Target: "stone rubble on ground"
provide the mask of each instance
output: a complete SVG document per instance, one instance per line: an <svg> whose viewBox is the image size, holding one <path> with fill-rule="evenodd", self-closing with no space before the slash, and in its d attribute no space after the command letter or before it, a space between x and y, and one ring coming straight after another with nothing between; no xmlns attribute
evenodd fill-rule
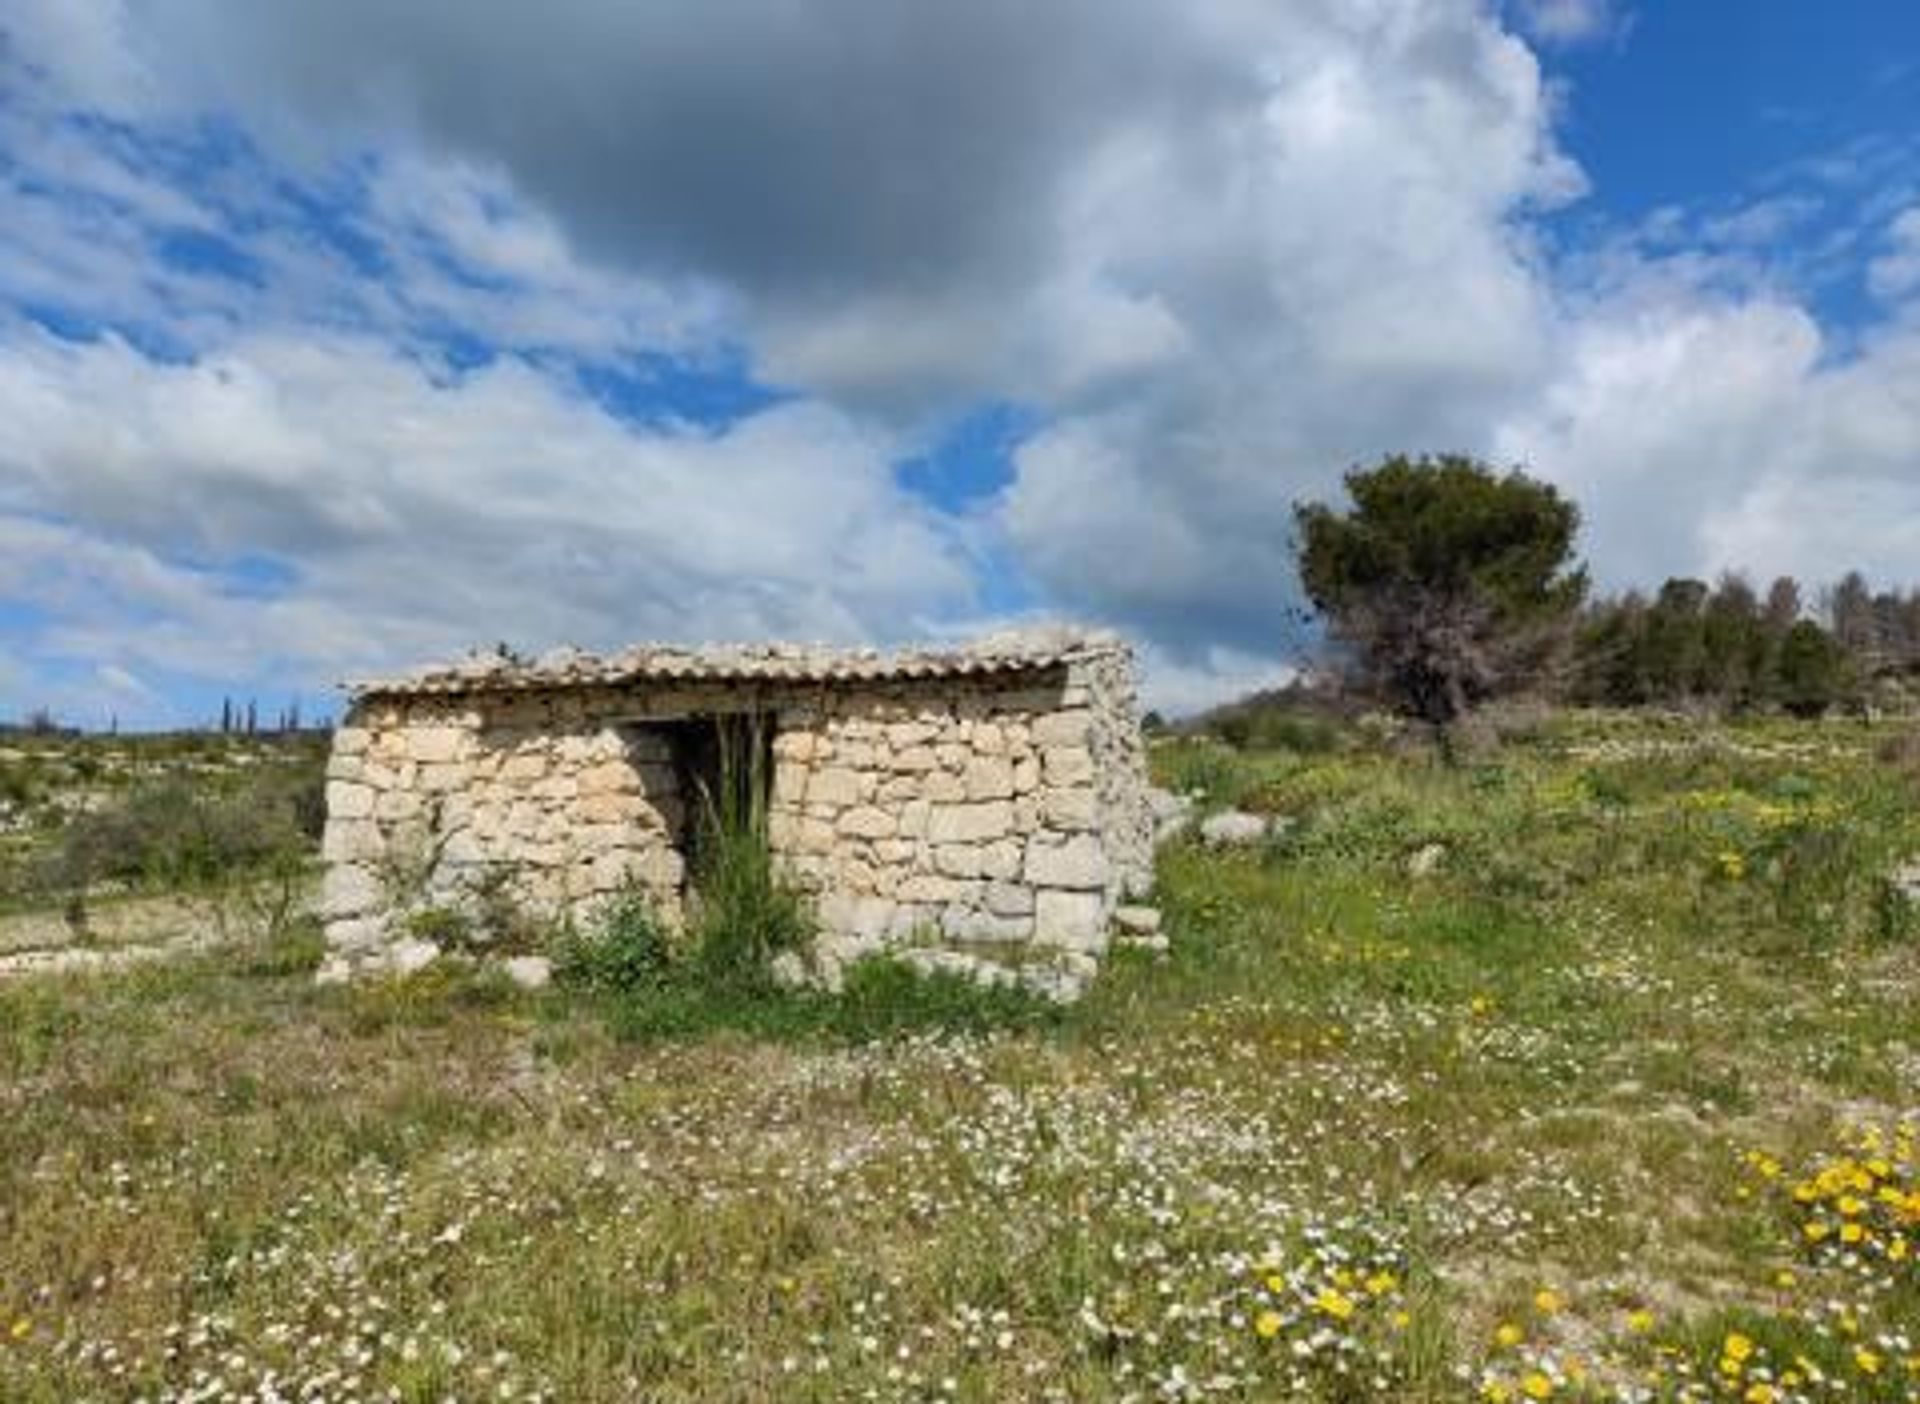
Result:
<svg viewBox="0 0 1920 1404"><path fill-rule="evenodd" d="M1236 847L1257 844L1266 838L1270 831L1270 822L1267 817L1236 810L1225 810L1209 816L1201 823L1199 833L1203 842L1210 846L1221 847Z"/></svg>

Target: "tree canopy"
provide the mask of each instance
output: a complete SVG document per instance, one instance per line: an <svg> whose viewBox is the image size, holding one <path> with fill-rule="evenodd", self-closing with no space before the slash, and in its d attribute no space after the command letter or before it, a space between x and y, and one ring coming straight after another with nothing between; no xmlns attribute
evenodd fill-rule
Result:
<svg viewBox="0 0 1920 1404"><path fill-rule="evenodd" d="M1503 473L1469 456L1393 456L1370 468L1352 470L1344 481L1353 506L1345 512L1317 502L1296 504L1301 576L1307 596L1328 620L1331 634L1372 681L1408 713L1433 723L1449 723L1482 700L1538 680L1562 647L1587 588L1586 572L1573 560L1579 509L1552 487L1514 469Z"/></svg>

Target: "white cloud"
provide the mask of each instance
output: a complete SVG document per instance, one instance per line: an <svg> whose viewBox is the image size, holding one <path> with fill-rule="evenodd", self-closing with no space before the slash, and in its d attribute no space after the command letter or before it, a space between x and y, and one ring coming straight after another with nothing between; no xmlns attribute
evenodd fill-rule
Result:
<svg viewBox="0 0 1920 1404"><path fill-rule="evenodd" d="M91 1L72 10L37 5L16 46L73 42L37 81L66 97L0 113L0 140L32 178L0 183L0 295L163 328L194 363L165 366L113 340L82 348L15 334L0 340L0 502L20 556L10 578L56 614L58 647L148 676L169 656L211 675L285 655L296 671L421 658L490 632L606 643L650 633L900 635L966 618L983 556L1007 552L1047 606L1122 624L1147 640L1160 699L1192 704L1285 653L1293 501L1334 492L1342 470L1391 450L1458 449L1520 459L1575 491L1601 577L1618 582L1744 563L1757 570L1911 569L1914 353L1897 326L1844 347L1782 286L1780 245L1813 223L1815 200L1903 168L1904 149L1864 144L1769 199L1667 211L1602 249L1549 249L1539 215L1582 197L1585 179L1555 137L1563 98L1501 14L1541 44L1619 37L1630 16L1598 0L1209 0L989 0L908 15L892 0L716 0L694 14L595 0L432 7ZM624 426L516 356L461 377L436 364L432 338L446 328L487 344L622 365L636 353L733 351L802 398L715 434ZM888 465L936 420L1000 398L1038 411L1012 486L983 513L956 521L898 491ZM147 112L225 105L269 153L165 179L132 139L98 140L59 121L60 103L120 85L149 92ZM1870 269L1855 244L1824 250L1895 310L1920 290L1920 234L1907 193L1872 218L1892 222ZM251 286L155 258L156 233L173 227L241 238L261 277ZM269 600L235 598L186 560L281 557L297 577ZM372 275L285 190L285 173L376 256Z"/></svg>
<svg viewBox="0 0 1920 1404"><path fill-rule="evenodd" d="M116 340L84 346L27 333L8 340L0 357L0 595L51 613L42 650L128 669L244 679L275 672L309 682L429 658L502 637L541 647L563 639L602 647L641 637L786 635L843 639L910 634L921 616L965 607L972 580L957 537L892 483L896 443L818 403L786 403L714 434L680 427L637 431L527 367L506 361L448 384L378 342L248 339L197 365L158 364ZM240 590L228 565L259 554L294 563L297 577L283 589Z"/></svg>
<svg viewBox="0 0 1920 1404"><path fill-rule="evenodd" d="M1619 11L1614 0L1516 0L1515 8L1520 21L1530 35L1544 43L1555 45L1583 44L1614 37L1622 32L1628 21Z"/></svg>
<svg viewBox="0 0 1920 1404"><path fill-rule="evenodd" d="M1868 287L1875 297L1887 302L1899 302L1920 291L1920 205L1903 211L1890 221L1887 232L1885 252L1870 263L1867 272Z"/></svg>

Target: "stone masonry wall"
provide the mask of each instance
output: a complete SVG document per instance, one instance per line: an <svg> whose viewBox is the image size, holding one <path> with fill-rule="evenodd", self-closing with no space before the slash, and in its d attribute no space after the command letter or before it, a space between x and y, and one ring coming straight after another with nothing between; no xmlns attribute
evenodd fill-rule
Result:
<svg viewBox="0 0 1920 1404"><path fill-rule="evenodd" d="M674 722L740 710L762 715L773 729L769 841L777 862L815 898L822 931L817 957L827 975L849 960L893 944L946 945L993 958L1040 956L1086 967L1105 949L1113 909L1151 884L1151 826L1130 659L1120 648L1043 669L989 675L827 683L652 685L361 700L337 733L329 775L323 906L335 975L433 958L409 930L409 912L471 903L490 882L537 914L580 913L633 882L675 923L686 899L685 842L689 809L676 760Z"/></svg>

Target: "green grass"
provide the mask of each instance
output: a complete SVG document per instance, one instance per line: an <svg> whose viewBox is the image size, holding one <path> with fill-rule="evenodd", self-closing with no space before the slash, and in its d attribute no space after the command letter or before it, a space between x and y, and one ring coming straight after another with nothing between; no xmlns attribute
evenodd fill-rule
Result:
<svg viewBox="0 0 1920 1404"><path fill-rule="evenodd" d="M1840 1190L1799 1201L1793 1187L1883 1160L1895 1194L1920 1193L1913 1146L1855 1144L1860 1127L1920 1123L1920 946L1887 912L1884 874L1920 846L1920 796L1906 772L1874 758L1886 729L1760 724L1710 729L1574 715L1480 764L1453 769L1363 742L1244 752L1176 740L1155 750L1164 774L1296 820L1284 840L1247 854L1165 849L1157 893L1175 949L1170 961L1121 954L1071 1013L872 965L837 999L728 987L635 957L637 977L531 994L445 961L411 980L317 989L310 929L248 954L94 979L0 984L0 1400L264 1398L324 1377L329 1398L626 1400L1401 1399L1665 1397L1896 1400L1920 1395L1920 1288L1903 1201L1866 1196L1861 1243L1839 1244ZM1445 851L1431 876L1409 877L1410 854L1432 843Z"/></svg>

